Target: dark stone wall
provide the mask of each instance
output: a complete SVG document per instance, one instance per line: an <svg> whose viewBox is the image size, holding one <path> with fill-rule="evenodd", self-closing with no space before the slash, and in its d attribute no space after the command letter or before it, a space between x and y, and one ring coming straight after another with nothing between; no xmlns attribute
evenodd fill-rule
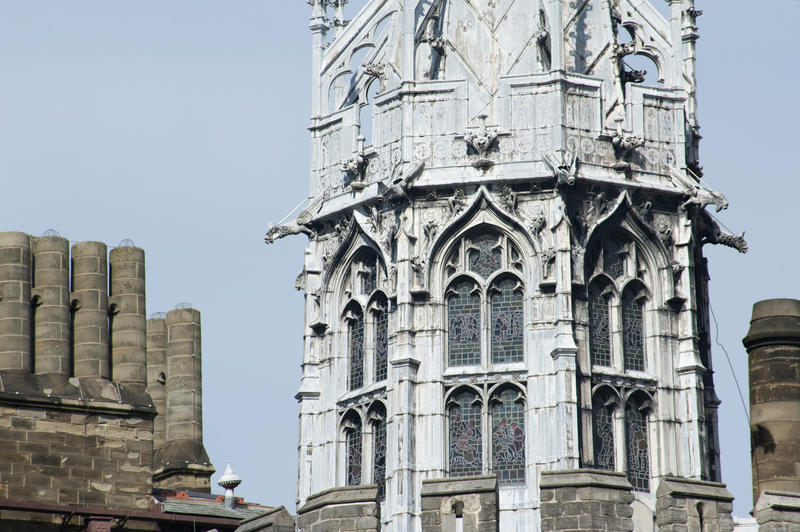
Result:
<svg viewBox="0 0 800 532"><path fill-rule="evenodd" d="M456 532L458 519L462 521L462 531L467 532L487 532L499 530L498 496L498 484L496 476L477 476L473 477L452 478L423 481L421 494L422 522L422 532Z"/></svg>
<svg viewBox="0 0 800 532"><path fill-rule="evenodd" d="M153 410L146 405L137 405L121 402L120 387L109 385L88 399L74 399L68 394L58 397L35 393L35 389L28 388L27 393L0 391L0 498L39 503L145 510L149 508L152 484L153 430ZM3 384L8 387L8 373L3 373ZM7 512L0 512L0 519L8 519Z"/></svg>
<svg viewBox="0 0 800 532"><path fill-rule="evenodd" d="M310 496L305 505L298 510L297 526L300 532L336 532L375 531L379 530L380 516L380 507L378 501L378 489L376 485L333 488Z"/></svg>
<svg viewBox="0 0 800 532"><path fill-rule="evenodd" d="M670 532L700 531L707 532L732 532L734 527L731 514L733 507L733 496L729 493L724 484L671 477L666 477L661 480L656 495L656 520L659 531Z"/></svg>
<svg viewBox="0 0 800 532"><path fill-rule="evenodd" d="M541 474L540 487L542 532L549 532L569 530L575 532L599 532L606 531L629 532L633 531L633 511L630 505L633 500L632 487L623 473L585 469L568 471L546 472Z"/></svg>

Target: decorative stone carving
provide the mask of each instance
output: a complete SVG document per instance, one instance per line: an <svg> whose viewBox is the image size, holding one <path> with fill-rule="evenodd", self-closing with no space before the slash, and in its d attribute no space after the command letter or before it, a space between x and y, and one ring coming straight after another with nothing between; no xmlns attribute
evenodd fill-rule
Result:
<svg viewBox="0 0 800 532"><path fill-rule="evenodd" d="M611 139L611 143L614 149L618 162L614 165L614 169L626 171L630 169L630 158L635 149L644 145L644 140L636 136L623 134L621 130L615 132Z"/></svg>
<svg viewBox="0 0 800 532"><path fill-rule="evenodd" d="M558 149L554 151L548 151L544 154L543 159L553 172L556 185L558 188L574 185L577 175L577 159L574 154L568 150Z"/></svg>
<svg viewBox="0 0 800 532"><path fill-rule="evenodd" d="M357 150L351 159L344 161L341 165L341 171L345 174L347 183L355 191L363 190L366 186L364 178L368 162L364 154L364 143L366 139L362 134L357 137L358 146Z"/></svg>
<svg viewBox="0 0 800 532"><path fill-rule="evenodd" d="M447 200L450 208L451 217L455 216L461 212L465 208L466 204L466 197L465 193L463 189L456 189L453 196Z"/></svg>
<svg viewBox="0 0 800 532"><path fill-rule="evenodd" d="M378 63L370 63L365 66L365 72L367 75L376 79L379 81L379 92L383 92L386 90L387 72L386 73L387 68L386 65Z"/></svg>
<svg viewBox="0 0 800 532"><path fill-rule="evenodd" d="M512 214L516 214L517 202L518 195L510 186L506 185L502 187L500 198L500 202L502 207L507 211Z"/></svg>
<svg viewBox="0 0 800 532"><path fill-rule="evenodd" d="M474 167L483 170L489 169L495 163L486 157L488 153L495 145L499 136L498 131L488 131L486 127L486 120L489 116L485 114L482 114L477 117L482 122L478 133L473 133L465 136L464 139L468 146L479 158L471 164Z"/></svg>

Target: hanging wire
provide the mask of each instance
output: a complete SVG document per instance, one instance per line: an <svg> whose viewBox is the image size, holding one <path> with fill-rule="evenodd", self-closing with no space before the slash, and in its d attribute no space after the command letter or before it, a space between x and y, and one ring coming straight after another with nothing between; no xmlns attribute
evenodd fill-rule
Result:
<svg viewBox="0 0 800 532"><path fill-rule="evenodd" d="M715 327L715 343L721 348L724 353L732 374L746 419L748 424L748 432L750 425L750 415L746 404L744 398L741 387L729 355L724 345L719 340L719 326L712 306L709 301L709 308Z"/></svg>
<svg viewBox="0 0 800 532"><path fill-rule="evenodd" d="M297 205L297 206L290 211L285 217L278 222L278 226L284 222L305 203L308 199L308 197L304 197Z"/></svg>

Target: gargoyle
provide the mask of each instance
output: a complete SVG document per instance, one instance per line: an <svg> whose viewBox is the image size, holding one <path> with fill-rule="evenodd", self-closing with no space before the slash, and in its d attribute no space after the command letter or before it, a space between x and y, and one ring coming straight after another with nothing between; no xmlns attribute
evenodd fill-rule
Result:
<svg viewBox="0 0 800 532"><path fill-rule="evenodd" d="M643 145L644 143L643 139L630 135L625 135L618 131L613 136L611 140L612 146L613 146L618 157L619 158L627 160L634 149Z"/></svg>
<svg viewBox="0 0 800 532"><path fill-rule="evenodd" d="M553 172L557 187L570 186L574 185L577 175L577 159L573 153L568 150L559 149L554 152L550 151L545 153L543 159Z"/></svg>
<svg viewBox="0 0 800 532"><path fill-rule="evenodd" d="M478 156L478 160L472 164L475 168L484 169L491 167L494 163L486 158L487 153L492 149L498 138L498 133L495 131L488 131L486 127L486 120L489 115L482 114L477 117L482 121L479 133L473 133L465 136L464 140L474 151Z"/></svg>
<svg viewBox="0 0 800 532"><path fill-rule="evenodd" d="M357 137L358 144L358 148L351 159L342 162L341 167L342 171L351 178L349 185L354 190L363 190L366 186L364 179L368 161L364 154L364 143L366 139L362 134Z"/></svg>
<svg viewBox="0 0 800 532"><path fill-rule="evenodd" d="M384 92L386 89L386 79L387 81L386 65L378 63L371 63L365 66L365 73L370 76L376 78L379 82L379 92Z"/></svg>
<svg viewBox="0 0 800 532"><path fill-rule="evenodd" d="M728 208L728 202L725 196L721 193L714 190L687 176L671 170L670 175L674 184L680 188L689 198L680 206L684 210L688 210L690 206L695 206L702 209L710 205L715 205L716 212L720 212Z"/></svg>
<svg viewBox="0 0 800 532"><path fill-rule="evenodd" d="M314 216L320 209L325 198L322 195L310 203L309 206L302 210L294 221L276 226L270 223L268 232L266 233L265 242L270 244L283 237L298 234L306 234L309 238L313 238L317 235L311 228L311 222Z"/></svg>
<svg viewBox="0 0 800 532"><path fill-rule="evenodd" d="M395 180L391 185L384 190L381 194L383 198L388 200L406 198L409 190L411 189L412 185L421 174L425 166L425 162L421 162L400 178Z"/></svg>
<svg viewBox="0 0 800 532"><path fill-rule="evenodd" d="M744 232L740 235L733 235L722 230L719 225L706 210L698 205L693 205L690 210L690 215L693 221L694 229L696 237L700 244L719 244L736 249L743 254L747 253L749 248L747 243L744 238Z"/></svg>
<svg viewBox="0 0 800 532"><path fill-rule="evenodd" d="M624 70L622 74L623 76L623 83L628 83L628 82L637 84L645 82L647 71L645 70Z"/></svg>

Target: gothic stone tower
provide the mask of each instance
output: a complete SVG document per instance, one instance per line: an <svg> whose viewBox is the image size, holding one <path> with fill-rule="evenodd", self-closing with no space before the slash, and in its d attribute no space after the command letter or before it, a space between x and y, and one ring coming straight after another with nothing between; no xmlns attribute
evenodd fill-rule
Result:
<svg viewBox="0 0 800 532"><path fill-rule="evenodd" d="M298 285L306 294L303 375L298 397L300 414L298 506L318 509L320 491L343 486L377 485L377 503L369 514L388 530L445 530L446 518L467 518L470 501L425 521L425 496L443 485L430 481L495 476L499 525L504 530L538 530L544 526L540 488L544 472L585 468L615 472L633 493L635 518L652 523L657 488L668 478L720 480L715 396L709 343L707 272L702 245L721 243L746 252L744 239L722 232L705 207L727 208L725 198L702 183L695 92L696 11L692 0L667 0L668 18L646 0L369 0L351 21L343 21L343 0L312 0L313 94L310 204L294 222L270 229L266 241L302 232L310 238ZM649 61L648 72L632 68Z"/></svg>

